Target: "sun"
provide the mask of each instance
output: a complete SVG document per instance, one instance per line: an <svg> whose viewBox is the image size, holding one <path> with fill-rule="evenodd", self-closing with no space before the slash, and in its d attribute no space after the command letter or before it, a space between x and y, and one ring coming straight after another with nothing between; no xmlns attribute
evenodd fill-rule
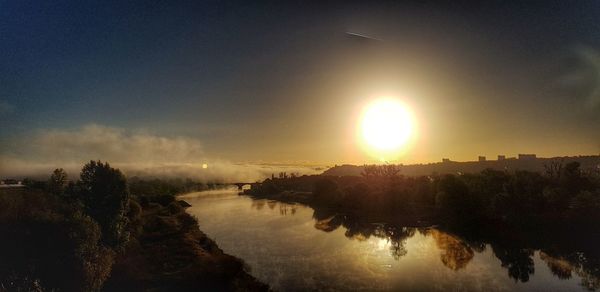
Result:
<svg viewBox="0 0 600 292"><path fill-rule="evenodd" d="M414 134L414 127L413 116L407 106L398 100L390 98L383 98L374 101L367 106L364 111L360 120L359 127L360 136L370 152L383 159L386 156L392 156L402 150L409 142Z"/></svg>

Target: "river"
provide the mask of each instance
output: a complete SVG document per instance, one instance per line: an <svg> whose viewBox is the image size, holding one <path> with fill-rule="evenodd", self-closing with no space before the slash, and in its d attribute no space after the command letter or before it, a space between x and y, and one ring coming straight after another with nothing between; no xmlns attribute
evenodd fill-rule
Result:
<svg viewBox="0 0 600 292"><path fill-rule="evenodd" d="M339 222L339 218L317 214L312 208L297 204L289 204L266 200L256 200L246 196L239 196L235 190L199 192L187 194L181 197L193 206L186 210L198 219L200 229L213 239L227 253L244 260L249 267L252 275L271 286L275 291L355 291L359 290L414 291L586 291L586 287L596 288L599 280L582 267L565 258L554 256L539 250L500 247L481 242L468 242L458 236L432 228L393 228L381 223L357 223L350 221Z"/></svg>

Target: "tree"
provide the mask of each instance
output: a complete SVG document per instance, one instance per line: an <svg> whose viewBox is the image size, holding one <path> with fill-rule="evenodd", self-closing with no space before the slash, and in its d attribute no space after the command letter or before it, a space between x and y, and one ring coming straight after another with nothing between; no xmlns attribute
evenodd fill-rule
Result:
<svg viewBox="0 0 600 292"><path fill-rule="evenodd" d="M400 172L400 166L398 165L391 164L381 165L381 170L382 176L386 177L387 178L392 178L397 177Z"/></svg>
<svg viewBox="0 0 600 292"><path fill-rule="evenodd" d="M363 165L363 169L361 172L361 176L362 176L368 179L379 175L379 167L378 169L377 165L365 165L367 164Z"/></svg>
<svg viewBox="0 0 600 292"><path fill-rule="evenodd" d="M67 173L61 168L59 168L54 170L49 179L48 184L48 188L49 192L55 195L60 196L64 194L68 183L68 178Z"/></svg>
<svg viewBox="0 0 600 292"><path fill-rule="evenodd" d="M81 171L79 184L80 190L80 197L88 214L99 223L102 233L102 242L112 247L121 247L128 239L127 225L128 221L126 215L128 208L129 198L130 194L127 185L126 179L120 170L113 168L107 163L103 163L100 161L90 161Z"/></svg>
<svg viewBox="0 0 600 292"><path fill-rule="evenodd" d="M453 175L446 175L438 181L438 192L436 196L436 205L443 216L450 220L462 223L470 221L478 216L481 211L480 204L477 200L477 197L470 192L468 187L461 178Z"/></svg>
<svg viewBox="0 0 600 292"><path fill-rule="evenodd" d="M329 178L322 178L315 182L313 190L314 199L319 202L332 203L337 203L341 198L341 192L339 189L337 182Z"/></svg>
<svg viewBox="0 0 600 292"><path fill-rule="evenodd" d="M584 177L580 168L580 162L574 161L565 165L561 179L561 183L563 188L567 189L573 196L583 190L590 188L590 182L589 178Z"/></svg>
<svg viewBox="0 0 600 292"><path fill-rule="evenodd" d="M596 192L582 191L570 200L567 213L567 216L576 223L582 226L592 226L596 224L600 218L600 193Z"/></svg>
<svg viewBox="0 0 600 292"><path fill-rule="evenodd" d="M552 180L559 180L563 169L563 161L553 160L548 164L544 164L545 171L548 177Z"/></svg>

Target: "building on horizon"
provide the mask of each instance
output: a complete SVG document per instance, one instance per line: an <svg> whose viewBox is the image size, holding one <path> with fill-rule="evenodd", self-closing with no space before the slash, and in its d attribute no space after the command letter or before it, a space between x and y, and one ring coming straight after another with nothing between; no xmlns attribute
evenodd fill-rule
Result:
<svg viewBox="0 0 600 292"><path fill-rule="evenodd" d="M518 159L521 160L527 160L536 159L536 154L518 154Z"/></svg>
<svg viewBox="0 0 600 292"><path fill-rule="evenodd" d="M497 158L498 161L501 161L506 159L506 156L504 155L498 155Z"/></svg>
<svg viewBox="0 0 600 292"><path fill-rule="evenodd" d="M486 160L486 156L478 156L478 161L481 162L485 162Z"/></svg>
<svg viewBox="0 0 600 292"><path fill-rule="evenodd" d="M443 163L447 163L451 161L450 160L449 158L443 158L442 161Z"/></svg>

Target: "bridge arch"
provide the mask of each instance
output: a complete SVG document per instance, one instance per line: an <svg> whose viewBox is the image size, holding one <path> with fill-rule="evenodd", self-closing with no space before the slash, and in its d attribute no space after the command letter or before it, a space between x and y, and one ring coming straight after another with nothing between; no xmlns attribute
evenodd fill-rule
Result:
<svg viewBox="0 0 600 292"><path fill-rule="evenodd" d="M233 185L236 185L240 191L244 190L244 187L248 186L247 190L248 189L252 188L252 185L256 183L237 182L239 183L233 183Z"/></svg>

